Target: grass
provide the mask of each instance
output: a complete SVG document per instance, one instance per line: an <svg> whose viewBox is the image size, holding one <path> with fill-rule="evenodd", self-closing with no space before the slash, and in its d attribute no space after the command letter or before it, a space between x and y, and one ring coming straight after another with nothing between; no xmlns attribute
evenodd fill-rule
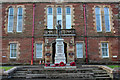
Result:
<svg viewBox="0 0 120 80"><path fill-rule="evenodd" d="M120 67L120 66L116 65L106 65L109 67L113 69L113 68L117 68Z"/></svg>
<svg viewBox="0 0 120 80"><path fill-rule="evenodd" d="M14 67L0 67L0 69L5 69L6 72L8 70Z"/></svg>

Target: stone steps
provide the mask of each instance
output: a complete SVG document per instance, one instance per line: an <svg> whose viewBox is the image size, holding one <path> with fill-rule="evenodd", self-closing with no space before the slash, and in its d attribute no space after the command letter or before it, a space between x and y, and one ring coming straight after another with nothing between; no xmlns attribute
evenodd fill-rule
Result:
<svg viewBox="0 0 120 80"><path fill-rule="evenodd" d="M98 74L100 75L93 75L96 77L109 77L109 75L107 74L100 74L102 75Z"/></svg>
<svg viewBox="0 0 120 80"><path fill-rule="evenodd" d="M15 76L19 75L17 76L22 75L26 75L27 73L28 72L23 73L25 72L19 72L21 73L15 72L11 75L17 75Z"/></svg>
<svg viewBox="0 0 120 80"><path fill-rule="evenodd" d="M25 70L17 70L13 73L27 73L29 71Z"/></svg>
<svg viewBox="0 0 120 80"><path fill-rule="evenodd" d="M103 80L107 80L105 79L109 80L110 78L106 71L102 70L101 68L93 67L88 67L82 68L84 67L73 69L49 69L39 68L39 66L30 67L30 66L28 67L24 67L19 69L11 75L11 79L9 80L20 80L18 79L25 80L32 80L43 79L41 80L46 79L44 80L49 79L55 80L55 79L59 80L60 79L65 80L63 79L67 80L71 80L69 79L76 80L98 80L102 79Z"/></svg>
<svg viewBox="0 0 120 80"><path fill-rule="evenodd" d="M7 79L8 80L61 80L61 79L29 79L17 78L16 79L14 78L12 79ZM80 79L80 78L68 79L64 78L66 79L62 79L63 80L91 80L91 79ZM92 80L96 80L97 79L93 79ZM3 79L3 80L7 80L5 79Z"/></svg>
<svg viewBox="0 0 120 80"><path fill-rule="evenodd" d="M109 77L95 77L96 80L113 80Z"/></svg>
<svg viewBox="0 0 120 80"><path fill-rule="evenodd" d="M97 70L93 68L83 68L71 69L67 68L69 69L63 69L65 68L61 69L63 68L59 69L60 68L56 69L58 68L52 69L54 68L48 69L43 69L39 68L41 69L33 68L31 68L26 70L40 70L40 71L44 70L45 72L45 70L50 71L54 70L55 71L59 71L60 69L60 71L64 70L68 71L69 70L78 70L76 71L82 70L86 70L84 71L91 70ZM98 67L97 69L99 69Z"/></svg>
<svg viewBox="0 0 120 80"><path fill-rule="evenodd" d="M94 74L106 74L108 73L104 71L102 72L94 72Z"/></svg>
<svg viewBox="0 0 120 80"><path fill-rule="evenodd" d="M51 78L49 79L54 78L52 79L57 78L94 78L92 76L95 74L91 73L60 73L58 74L27 74L27 78L44 78L42 77L47 78Z"/></svg>
<svg viewBox="0 0 120 80"><path fill-rule="evenodd" d="M26 75L13 75L12 78L22 78L26 79Z"/></svg>

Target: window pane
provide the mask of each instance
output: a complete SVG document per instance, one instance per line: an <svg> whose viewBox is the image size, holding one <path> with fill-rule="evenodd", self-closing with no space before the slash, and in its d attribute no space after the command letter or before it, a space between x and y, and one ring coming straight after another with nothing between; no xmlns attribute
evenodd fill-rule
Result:
<svg viewBox="0 0 120 80"><path fill-rule="evenodd" d="M57 9L57 14L61 14L62 12L62 10L59 6Z"/></svg>
<svg viewBox="0 0 120 80"><path fill-rule="evenodd" d="M17 52L17 44L15 43L11 43L10 46L10 58L16 58Z"/></svg>
<svg viewBox="0 0 120 80"><path fill-rule="evenodd" d="M15 48L14 52L14 56L12 57L16 57L17 50Z"/></svg>
<svg viewBox="0 0 120 80"><path fill-rule="evenodd" d="M105 48L107 48L107 43L104 44Z"/></svg>
<svg viewBox="0 0 120 80"><path fill-rule="evenodd" d="M98 7L95 8L96 21L96 25L97 31L101 31L102 27L101 29L101 15L100 8Z"/></svg>
<svg viewBox="0 0 120 80"><path fill-rule="evenodd" d="M42 58L42 43L38 44L36 44L36 58Z"/></svg>
<svg viewBox="0 0 120 80"><path fill-rule="evenodd" d="M104 47L104 43L102 43L102 49Z"/></svg>
<svg viewBox="0 0 120 80"><path fill-rule="evenodd" d="M12 21L13 17L13 16L9 16L9 17Z"/></svg>
<svg viewBox="0 0 120 80"><path fill-rule="evenodd" d="M18 8L18 14L21 15L22 15L23 10L21 9L23 8Z"/></svg>
<svg viewBox="0 0 120 80"><path fill-rule="evenodd" d="M71 29L71 9L72 8L68 7L66 9L66 29Z"/></svg>
<svg viewBox="0 0 120 80"><path fill-rule="evenodd" d="M47 23L48 29L53 29L53 15L48 15L47 18Z"/></svg>
<svg viewBox="0 0 120 80"><path fill-rule="evenodd" d="M105 7L104 10L105 21L105 25L106 31L110 31L110 25L109 12L109 8Z"/></svg>
<svg viewBox="0 0 120 80"><path fill-rule="evenodd" d="M22 32L22 21L23 17L22 12L23 14L23 9L22 8L18 8L18 12L17 21L17 32Z"/></svg>
<svg viewBox="0 0 120 80"><path fill-rule="evenodd" d="M106 54L103 50L103 55L101 56L106 56Z"/></svg>
<svg viewBox="0 0 120 80"><path fill-rule="evenodd" d="M103 53L105 50L103 47L102 49Z"/></svg>
<svg viewBox="0 0 120 80"><path fill-rule="evenodd" d="M14 44L14 49L16 49L16 44Z"/></svg>
<svg viewBox="0 0 120 80"><path fill-rule="evenodd" d="M76 49L77 53L76 51L77 55L77 58L83 58L83 44L81 43L77 43L76 45Z"/></svg>
<svg viewBox="0 0 120 80"><path fill-rule="evenodd" d="M61 28L63 28L62 25L62 8L58 7L57 10L57 18L56 22L58 25L58 20L61 25Z"/></svg>
<svg viewBox="0 0 120 80"><path fill-rule="evenodd" d="M66 15L66 29L71 29L71 15Z"/></svg>
<svg viewBox="0 0 120 80"><path fill-rule="evenodd" d="M104 57L108 57L109 56L108 53L109 55L108 48L108 43L101 43L102 51L102 56Z"/></svg>
<svg viewBox="0 0 120 80"><path fill-rule="evenodd" d="M47 28L49 29L53 29L53 19L52 8L50 7L48 8L47 21Z"/></svg>
<svg viewBox="0 0 120 80"><path fill-rule="evenodd" d="M13 8L9 8L8 21L8 32L12 32L13 30L14 17L13 15L14 13L14 9Z"/></svg>
<svg viewBox="0 0 120 80"><path fill-rule="evenodd" d="M109 14L109 9L110 8L106 7L104 9L104 14L107 15Z"/></svg>
<svg viewBox="0 0 120 80"><path fill-rule="evenodd" d="M49 15L52 14L52 8L50 6L48 9L48 13Z"/></svg>
<svg viewBox="0 0 120 80"><path fill-rule="evenodd" d="M14 9L13 8L9 8L9 15L13 15L14 11Z"/></svg>
<svg viewBox="0 0 120 80"><path fill-rule="evenodd" d="M18 16L18 19L22 19L22 16Z"/></svg>
<svg viewBox="0 0 120 80"><path fill-rule="evenodd" d="M72 8L68 7L66 9L66 14L69 15L71 14L71 9Z"/></svg>
<svg viewBox="0 0 120 80"><path fill-rule="evenodd" d="M11 50L11 57L13 57L13 50Z"/></svg>

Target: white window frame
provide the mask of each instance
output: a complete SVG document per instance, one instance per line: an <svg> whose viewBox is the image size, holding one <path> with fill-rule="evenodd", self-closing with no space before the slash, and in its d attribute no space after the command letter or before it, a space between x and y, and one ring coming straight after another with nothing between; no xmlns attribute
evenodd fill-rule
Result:
<svg viewBox="0 0 120 80"><path fill-rule="evenodd" d="M36 43L36 58L42 58L43 57L43 45L42 43ZM42 53L42 56L40 57L37 56L38 52L37 54L37 44L41 44L42 50L41 52L42 52L41 55Z"/></svg>
<svg viewBox="0 0 120 80"><path fill-rule="evenodd" d="M108 42L101 42L101 47L102 54L102 58L108 58L109 57L109 46ZM102 44L107 44L107 49L106 47L107 51L107 54L108 56L103 56L103 49L102 51L103 47L104 49L106 48L102 46Z"/></svg>
<svg viewBox="0 0 120 80"><path fill-rule="evenodd" d="M105 8L103 9L108 8L108 14L107 14L109 17L109 28L110 30L108 31L106 29L106 24L105 15L105 11L104 9L104 14L105 26L105 30L106 32L111 32L110 18L110 11L109 7L103 7Z"/></svg>
<svg viewBox="0 0 120 80"><path fill-rule="evenodd" d="M15 8L11 7L9 8L8 17L8 27L7 32L13 32L14 20L14 9ZM12 31L9 30L10 26L9 28L10 24L10 14L11 16L10 11L11 8L13 9L13 15L12 13L13 18L12 22L13 20L12 24L13 22Z"/></svg>
<svg viewBox="0 0 120 80"><path fill-rule="evenodd" d="M57 7L57 15L62 15L62 9L61 7ZM58 8L60 8L61 9L61 13L58 13Z"/></svg>
<svg viewBox="0 0 120 80"><path fill-rule="evenodd" d="M48 15L52 15L53 13L53 8L52 7L48 7L47 9L47 13ZM52 8L52 13L49 13L49 9Z"/></svg>
<svg viewBox="0 0 120 80"><path fill-rule="evenodd" d="M49 29L53 29L53 8L52 7L48 7L47 10L47 28ZM49 27L48 23L49 25L49 17L52 17L51 21L52 19L52 27ZM49 8L52 8L52 13L50 15L49 12Z"/></svg>
<svg viewBox="0 0 120 80"><path fill-rule="evenodd" d="M57 15L56 22L58 25L58 20L60 20L61 21L60 25L61 23L61 27L63 30L63 26L62 26L63 24L62 20L63 21L62 14L63 14L62 11L62 7L57 7L57 8L56 12L57 10ZM58 11L58 8L61 8L61 13L59 15ZM60 17L61 19L61 20L59 19Z"/></svg>
<svg viewBox="0 0 120 80"><path fill-rule="evenodd" d="M21 7L18 8L17 17L17 32L22 32L22 30L20 31L18 31L19 21L20 21L19 16L20 16L19 13L19 8L22 8L22 16L21 14L22 18L22 26L21 26L23 29L23 8Z"/></svg>
<svg viewBox="0 0 120 80"><path fill-rule="evenodd" d="M101 12L101 8L97 6L98 7L95 7L95 13L96 23L96 28L97 32L101 32L102 30L102 25ZM99 31L97 28L97 17L96 16L99 15L100 19L100 23L99 21L100 25L100 27L99 25L100 29ZM99 8L100 12L99 10L99 14L97 13L96 12L96 8L98 8Z"/></svg>
<svg viewBox="0 0 120 80"><path fill-rule="evenodd" d="M66 7L65 9L66 11L66 29L71 29L71 23L72 25L71 21L72 23L71 16L71 8L70 7ZM70 8L70 13L68 15L67 11L67 8ZM70 23L67 19L68 17L70 17ZM69 27L67 24L68 22L70 25Z"/></svg>
<svg viewBox="0 0 120 80"><path fill-rule="evenodd" d="M13 59L17 58L17 52L18 46L17 48L17 43L10 43L10 58ZM12 45L16 45L16 57L12 57L11 55L13 54L11 51Z"/></svg>
<svg viewBox="0 0 120 80"><path fill-rule="evenodd" d="M84 43L82 42L77 42L76 45L76 57L81 59L82 58L84 57ZM77 44L82 44L82 50L83 52L82 57L78 56L77 49L78 45L77 47ZM79 51L78 50L78 52L79 52Z"/></svg>

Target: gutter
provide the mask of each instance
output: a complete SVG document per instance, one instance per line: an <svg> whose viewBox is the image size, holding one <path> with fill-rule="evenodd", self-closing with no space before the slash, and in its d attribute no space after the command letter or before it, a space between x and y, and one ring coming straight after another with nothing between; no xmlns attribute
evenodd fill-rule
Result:
<svg viewBox="0 0 120 80"><path fill-rule="evenodd" d="M84 19L85 31L85 35L84 33L85 37L85 44L86 48L85 46L86 50L85 49L86 52L86 62L88 65L88 59L87 46L87 34L86 21L86 6L87 5L83 4L84 12Z"/></svg>
<svg viewBox="0 0 120 80"><path fill-rule="evenodd" d="M31 65L33 65L33 58L34 46L34 24L35 20L34 22L35 16L35 4L33 4L33 22L32 35L32 56L31 61Z"/></svg>

